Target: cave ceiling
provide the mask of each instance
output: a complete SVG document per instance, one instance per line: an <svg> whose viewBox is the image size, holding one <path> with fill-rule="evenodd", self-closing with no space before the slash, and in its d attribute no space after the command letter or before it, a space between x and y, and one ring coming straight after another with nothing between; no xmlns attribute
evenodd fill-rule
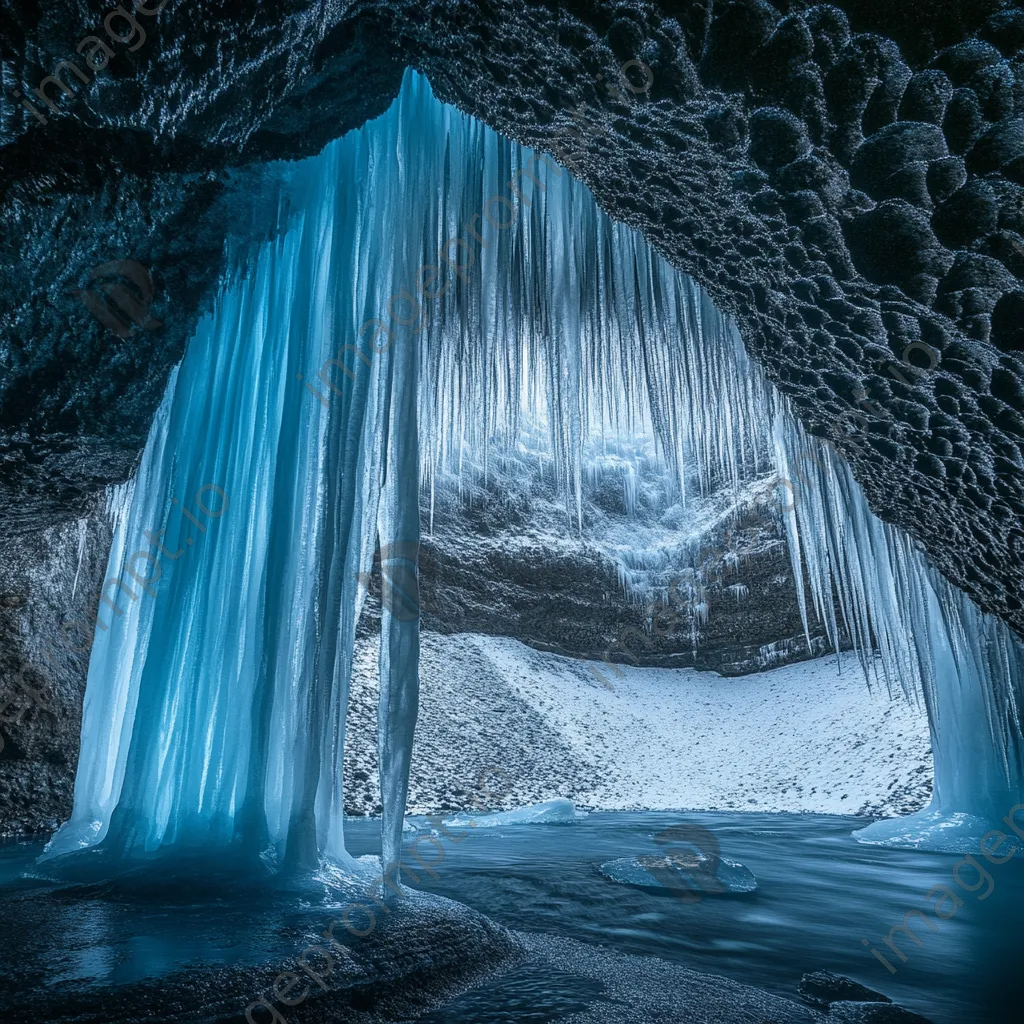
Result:
<svg viewBox="0 0 1024 1024"><path fill-rule="evenodd" d="M95 490L132 472L165 386L223 269L225 235L267 230L247 200L274 176L272 161L306 156L388 108L408 66L424 72L437 95L523 144L554 154L588 185L605 211L641 231L656 250L706 288L810 431L831 441L855 472L876 514L915 536L950 580L1024 633L1024 10L1000 0L941 2L850 0L832 5L742 0L679 2L409 2L138 0L138 34L124 18L103 31L112 3L1 1L0 26L5 96L0 131L0 489L9 529L26 531L77 513ZM145 307L124 332L111 329L86 302L96 268L129 277L140 267L149 278L132 293ZM108 63L53 111L37 100L40 117L19 103L64 59Z"/></svg>

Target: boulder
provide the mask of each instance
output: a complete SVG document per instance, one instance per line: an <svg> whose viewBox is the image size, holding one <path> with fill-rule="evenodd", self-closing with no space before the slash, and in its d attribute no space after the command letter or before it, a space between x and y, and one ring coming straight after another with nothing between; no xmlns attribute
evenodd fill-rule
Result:
<svg viewBox="0 0 1024 1024"><path fill-rule="evenodd" d="M991 318L991 340L1002 352L1024 352L1024 291L1016 290L1003 295L995 305Z"/></svg>
<svg viewBox="0 0 1024 1024"><path fill-rule="evenodd" d="M969 39L943 51L932 62L932 66L945 72L955 85L963 85L979 70L989 65L1002 62L1004 58L994 46L980 39Z"/></svg>
<svg viewBox="0 0 1024 1024"><path fill-rule="evenodd" d="M932 161L928 166L926 174L926 184L931 198L934 203L941 203L965 184L967 176L963 158L956 156L948 156Z"/></svg>
<svg viewBox="0 0 1024 1024"><path fill-rule="evenodd" d="M816 971L804 975L798 986L798 991L802 999L810 1005L820 1009L828 1009L831 1003L841 1001L877 1002L888 1003L892 1001L883 994L874 991L849 978L826 971Z"/></svg>

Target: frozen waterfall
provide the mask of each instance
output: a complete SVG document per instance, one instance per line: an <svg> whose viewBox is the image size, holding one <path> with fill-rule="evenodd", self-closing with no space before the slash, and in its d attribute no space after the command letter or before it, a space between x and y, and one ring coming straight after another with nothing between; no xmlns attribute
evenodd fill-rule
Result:
<svg viewBox="0 0 1024 1024"><path fill-rule="evenodd" d="M788 482L785 504L790 535L789 546L795 574L806 568L816 612L834 641L839 631L832 594L837 594L842 620L867 671L911 697L920 695L928 710L935 769L933 800L928 808L907 818L877 822L858 834L866 841L952 850L967 849L1021 801L1024 755L1021 739L1021 699L1024 694L1024 648L1002 621L985 614L930 566L920 549L904 534L874 517L852 475L828 445L806 435L788 414L779 413L775 425L779 473Z"/></svg>
<svg viewBox="0 0 1024 1024"><path fill-rule="evenodd" d="M384 568L379 738L382 772L384 862L397 860L417 706L418 621L415 595L419 489L455 482L534 437L566 497L566 529L581 529L581 491L590 452L623 473L621 438L642 435L681 501L719 486L736 487L772 469L792 481L798 459L806 465L787 518L795 576L811 580L812 608L837 638L840 615L867 666L928 704L937 765L933 816L999 817L1021 797L1021 647L1002 623L987 617L931 570L909 540L874 518L845 467L801 429L745 352L736 330L694 283L667 265L635 232L604 217L586 188L553 164L434 100L424 79L408 71L400 96L385 115L330 145L318 157L280 170L276 237L231 254L234 265L169 384L134 482L112 502L116 526L90 664L73 816L49 845L48 857L94 846L116 857L219 848L297 868L312 868L322 856L352 867L344 844L342 767L354 631L365 593L360 583L379 547Z"/></svg>

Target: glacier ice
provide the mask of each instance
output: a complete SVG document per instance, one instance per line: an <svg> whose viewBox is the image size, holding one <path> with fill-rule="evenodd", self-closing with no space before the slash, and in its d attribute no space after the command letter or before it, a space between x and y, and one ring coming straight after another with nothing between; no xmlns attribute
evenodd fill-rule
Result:
<svg viewBox="0 0 1024 1024"><path fill-rule="evenodd" d="M321 859L352 866L344 841L342 769L354 632L375 550L406 598L383 601L379 727L385 865L397 862L418 700L418 621L414 610L419 488L468 487L472 477L530 458L547 467L565 499L566 529L582 530L582 488L594 474L619 478L631 509L642 473L655 465L679 509L680 533L714 490L734 493L775 471L788 489L783 506L795 576L811 580L811 614L824 621L836 646L842 623L871 671L927 705L935 749L936 787L931 813L1000 818L1021 793L1021 646L1002 623L985 615L934 572L908 538L874 518L848 470L824 444L807 437L742 345L737 331L697 285L665 263L635 231L602 215L587 188L557 166L434 99L424 79L410 71L391 110L306 161L277 169L273 196L261 198L275 232L262 243L233 242L232 268L169 382L134 480L109 495L114 535L89 670L73 816L47 848L50 857L96 845L118 859L199 847L252 859L271 847L278 864L309 870ZM665 551L645 552L639 543L619 550L624 585L664 586ZM218 516L199 519L197 501L211 487L224 495ZM696 622L711 614L698 577L687 582Z"/></svg>

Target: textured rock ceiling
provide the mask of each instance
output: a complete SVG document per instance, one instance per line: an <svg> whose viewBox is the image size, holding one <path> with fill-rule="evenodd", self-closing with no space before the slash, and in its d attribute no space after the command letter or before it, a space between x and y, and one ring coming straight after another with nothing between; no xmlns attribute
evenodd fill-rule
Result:
<svg viewBox="0 0 1024 1024"><path fill-rule="evenodd" d="M271 0L247 4L171 0L157 17L139 16L148 38L133 52L118 44L108 69L45 127L7 97L0 126L1 344L0 442L11 521L23 527L74 510L91 488L126 475L135 460L166 379L217 279L224 231L246 227L235 196L255 189L262 159L304 156L389 106L406 65L425 71L437 94L518 141L566 156L609 214L638 228L673 264L697 278L738 322L746 342L813 432L829 437L854 469L878 515L917 536L948 577L1024 633L1024 492L1021 484L1024 373L1024 11L1001 0L849 0L833 5L742 0L619 3L500 0L482 4ZM83 3L2 3L4 81L29 91L100 24L102 14ZM119 340L67 294L98 264L127 257L151 266L162 328ZM643 61L654 75L647 100L627 102L606 87L629 60ZM913 342L907 360L931 369L918 374L899 363Z"/></svg>

